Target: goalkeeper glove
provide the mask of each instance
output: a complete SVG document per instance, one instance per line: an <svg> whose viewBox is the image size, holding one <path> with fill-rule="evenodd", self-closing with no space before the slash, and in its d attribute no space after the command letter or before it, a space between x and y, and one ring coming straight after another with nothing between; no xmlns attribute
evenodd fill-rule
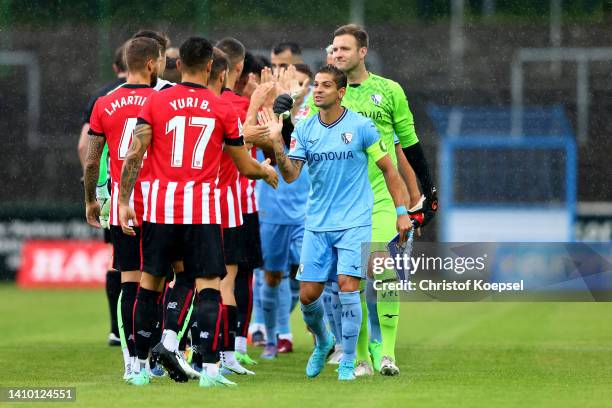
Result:
<svg viewBox="0 0 612 408"><path fill-rule="evenodd" d="M419 203L410 209L408 213L412 219L414 228L418 228L422 227L426 225L435 217L438 207L438 203L437 192L434 186L431 192L428 196L423 196Z"/></svg>
<svg viewBox="0 0 612 408"><path fill-rule="evenodd" d="M273 110L275 114L280 115L291 110L293 106L293 101L292 97L288 94L280 94L275 100L273 106Z"/></svg>
<svg viewBox="0 0 612 408"><path fill-rule="evenodd" d="M97 186L96 191L96 195L101 209L99 218L101 227L105 229L110 229L110 195L106 183L101 186Z"/></svg>

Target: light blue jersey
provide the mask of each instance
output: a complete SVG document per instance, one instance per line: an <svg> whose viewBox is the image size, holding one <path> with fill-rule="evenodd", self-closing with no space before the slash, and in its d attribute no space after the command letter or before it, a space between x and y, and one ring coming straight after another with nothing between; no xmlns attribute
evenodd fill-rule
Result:
<svg viewBox="0 0 612 408"><path fill-rule="evenodd" d="M279 174L279 178L278 189L274 189L266 183L257 183L258 189L258 209L260 222L283 225L303 225L305 217L306 205L310 183L307 171L303 171L297 180L290 184L286 183ZM263 153L258 160L263 161ZM278 174L279 172L278 167L274 166Z"/></svg>
<svg viewBox="0 0 612 408"><path fill-rule="evenodd" d="M319 113L299 123L293 133L289 155L291 159L307 162L311 185L306 212L306 230L315 231L334 231L370 225L373 205L373 196L368 176L368 148L379 144L380 138L375 126L371 121L355 112L345 109L340 117L333 124L325 124L320 120ZM387 151L383 143L378 150Z"/></svg>

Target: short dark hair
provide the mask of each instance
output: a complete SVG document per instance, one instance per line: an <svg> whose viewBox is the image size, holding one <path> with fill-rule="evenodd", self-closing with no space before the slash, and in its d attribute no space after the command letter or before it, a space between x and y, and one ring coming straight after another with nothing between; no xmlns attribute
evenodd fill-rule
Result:
<svg viewBox="0 0 612 408"><path fill-rule="evenodd" d="M180 47L179 52L180 58L186 70L191 72L204 69L212 57L213 53L213 46L209 41L201 37L191 37L186 40L183 43Z"/></svg>
<svg viewBox="0 0 612 408"><path fill-rule="evenodd" d="M345 35L349 35L353 36L356 40L357 44L359 48L364 47L369 47L369 40L368 35L364 28L358 25L354 24L347 24L349 25L344 25L338 28L334 32L334 38L338 36Z"/></svg>
<svg viewBox="0 0 612 408"><path fill-rule="evenodd" d="M158 42L160 46L162 54L164 53L170 44L170 40L168 36L164 33L151 30L140 30L132 36L132 39L144 37L145 38L150 38Z"/></svg>
<svg viewBox="0 0 612 408"><path fill-rule="evenodd" d="M117 68L120 72L126 72L127 70L124 53L125 43L124 43L115 50L114 59L113 58L113 63Z"/></svg>
<svg viewBox="0 0 612 408"><path fill-rule="evenodd" d="M276 55L281 53L287 50L291 51L292 55L301 55L302 53L301 47L296 43L294 42L282 42L273 47L272 52Z"/></svg>
<svg viewBox="0 0 612 408"><path fill-rule="evenodd" d="M306 75L308 75L308 77L312 77L312 72L310 68L307 64L301 63L299 63L294 65L297 71Z"/></svg>
<svg viewBox="0 0 612 408"><path fill-rule="evenodd" d="M316 73L328 73L333 75L334 81L338 89L342 88L346 88L347 84L347 78L345 73L336 67L332 65L325 65L320 68Z"/></svg>
<svg viewBox="0 0 612 408"><path fill-rule="evenodd" d="M213 61L210 75L210 79L217 80L221 72L228 70L229 66L229 59L227 58L227 54L217 47L214 47L213 52Z"/></svg>
<svg viewBox="0 0 612 408"><path fill-rule="evenodd" d="M125 59L128 69L133 72L143 70L150 59L156 61L160 55L160 46L157 41L149 38L139 37L128 41L124 47L125 49Z"/></svg>
<svg viewBox="0 0 612 408"><path fill-rule="evenodd" d="M261 70L265 67L270 65L269 61L266 60L259 56L255 56L251 53L247 51L245 54L243 71L242 72L241 77L247 76L249 73L253 73L259 75L261 74Z"/></svg>
<svg viewBox="0 0 612 408"><path fill-rule="evenodd" d="M244 61L245 57L246 50L244 46L241 42L234 38L230 37L226 37L219 41L216 45L219 49L225 53L229 61L230 66L228 67L231 69L235 68L240 62Z"/></svg>

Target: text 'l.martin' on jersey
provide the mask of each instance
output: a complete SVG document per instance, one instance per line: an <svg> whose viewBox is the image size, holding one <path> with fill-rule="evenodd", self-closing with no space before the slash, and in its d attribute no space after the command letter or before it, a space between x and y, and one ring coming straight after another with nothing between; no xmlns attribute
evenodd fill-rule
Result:
<svg viewBox="0 0 612 408"><path fill-rule="evenodd" d="M148 154L151 166L151 188L147 210L144 215L144 220L152 223L169 224L221 224L219 193L216 184L220 167L223 143L230 145L240 145L244 143L238 129L238 117L232 105L216 96L207 88L198 84L184 82L157 93L151 94L139 116L138 123L149 123L152 128L152 138L148 150Z"/></svg>
<svg viewBox="0 0 612 408"><path fill-rule="evenodd" d="M105 137L108 148L112 183L111 198L110 225L119 225L118 214L118 200L121 169L131 143L138 116L149 95L155 91L150 86L134 84L124 84L110 94L101 97L96 101L89 121L90 125L90 134ZM135 211L139 222L141 223L148 194L149 162L145 157L139 176L130 199L130 205Z"/></svg>

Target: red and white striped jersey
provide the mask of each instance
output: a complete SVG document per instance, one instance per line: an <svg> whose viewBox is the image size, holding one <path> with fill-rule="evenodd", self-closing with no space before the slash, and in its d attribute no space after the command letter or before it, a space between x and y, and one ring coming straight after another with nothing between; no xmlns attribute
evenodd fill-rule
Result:
<svg viewBox="0 0 612 408"><path fill-rule="evenodd" d="M240 174L239 179L240 190L239 194L241 211L244 214L249 214L257 212L255 190L256 180L249 179ZM250 102L249 99L234 92L228 89L225 89L222 95L232 102L240 118L242 123L245 123ZM254 146L251 150L251 156L256 160L256 149Z"/></svg>
<svg viewBox="0 0 612 408"><path fill-rule="evenodd" d="M110 225L119 225L118 212L119 185L122 165L130 146L139 113L154 89L146 85L124 84L112 92L99 98L94 105L90 119L90 134L105 137L110 159L110 171L112 183L111 198ZM146 156L130 199L130 206L135 209L138 222L142 220L146 198L143 194L142 182L150 177L150 167Z"/></svg>
<svg viewBox="0 0 612 408"><path fill-rule="evenodd" d="M239 178L238 170L228 153L224 151L222 156L219 177L219 181L221 212L222 228L230 228L239 226L243 224ZM245 122L249 104L249 100L226 88L221 94L221 98L231 103L235 109L241 124Z"/></svg>
<svg viewBox="0 0 612 408"><path fill-rule="evenodd" d="M241 199L241 206L243 214L250 214L258 212L255 185L256 187L256 180L252 180L240 175ZM255 146L251 147L251 156L255 159L257 159L257 150Z"/></svg>
<svg viewBox="0 0 612 408"><path fill-rule="evenodd" d="M152 128L152 138L148 150L148 157L151 167L151 183L148 195L148 202L144 209L144 221L163 224L221 224L220 192L217 188L217 181L221 160L223 143L230 145L243 145L243 140L238 130L238 118L232 104L216 96L204 86L192 83L180 83L173 87L151 95L139 114L139 123L149 123Z"/></svg>

